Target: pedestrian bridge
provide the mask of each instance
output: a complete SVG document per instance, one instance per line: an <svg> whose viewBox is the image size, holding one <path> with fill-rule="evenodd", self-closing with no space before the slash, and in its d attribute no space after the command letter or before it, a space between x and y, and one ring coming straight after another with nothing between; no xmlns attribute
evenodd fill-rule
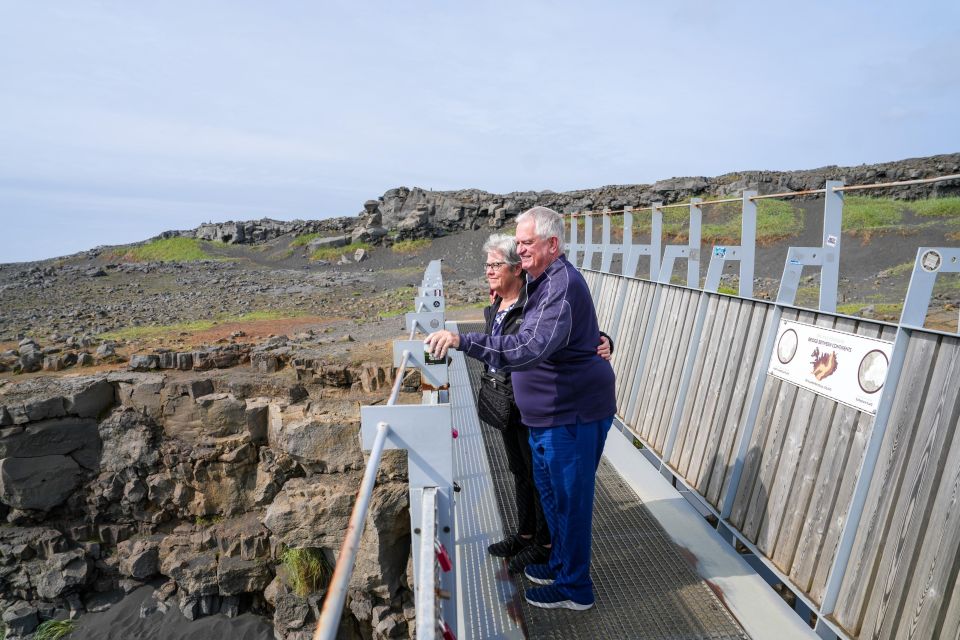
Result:
<svg viewBox="0 0 960 640"><path fill-rule="evenodd" d="M937 275L960 272L960 248L919 247L900 322L887 323L836 314L843 193L856 188L829 181L823 190L824 225L822 246L789 248L776 300L756 300L752 291L756 200L771 196L743 193L741 245L712 247L705 282L701 283L699 224L704 202L691 201L688 244L661 246L662 206L648 208L650 243L633 242L634 210L572 216L566 254L581 270L591 290L600 325L615 341L618 411L599 470L593 532L597 606L586 612L532 609L522 599L526 579L510 577L503 561L489 556L485 547L515 527L510 480L497 432L478 422L474 402L479 366L455 352L445 364L426 361L418 334L441 328L446 322L440 262L430 263L406 324L409 338L395 342L396 385L388 405L362 408L362 441L372 455L315 637L333 639L380 454L385 447L408 450L418 638L871 638L960 638L960 503L960 343L958 333L925 328L925 317ZM820 271L820 302L815 310L793 305L804 266ZM419 368L424 390L421 405L395 405L403 369ZM724 265L734 265L740 275L737 295L717 291ZM687 262L686 282L672 282L675 262ZM611 220L622 217L622 241L611 243ZM470 331L481 327L446 323L453 330ZM601 220L601 240L594 239L594 218ZM649 271L639 278L641 257Z"/></svg>

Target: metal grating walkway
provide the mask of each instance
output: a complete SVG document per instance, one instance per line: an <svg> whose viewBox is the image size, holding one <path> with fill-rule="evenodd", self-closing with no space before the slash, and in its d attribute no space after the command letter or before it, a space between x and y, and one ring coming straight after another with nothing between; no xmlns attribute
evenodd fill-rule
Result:
<svg viewBox="0 0 960 640"><path fill-rule="evenodd" d="M512 601L520 604L528 637L540 639L627 639L634 638L676 640L747 638L745 634L716 596L681 556L678 549L635 494L604 458L598 473L594 517L592 573L595 585L596 606L589 611L547 610L531 607L519 596ZM513 532L518 524L512 497L513 485L499 432L478 421L480 429L504 530ZM476 360L466 359L472 389L478 384L482 365ZM514 580L517 595L531 586L526 579L518 576ZM460 323L460 331L483 330L483 325ZM506 574L505 564L501 563L501 576Z"/></svg>

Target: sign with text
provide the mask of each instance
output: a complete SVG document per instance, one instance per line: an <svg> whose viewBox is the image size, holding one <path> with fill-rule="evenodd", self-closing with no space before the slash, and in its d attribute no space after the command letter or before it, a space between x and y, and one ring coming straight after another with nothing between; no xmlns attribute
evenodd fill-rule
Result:
<svg viewBox="0 0 960 640"><path fill-rule="evenodd" d="M870 414L875 414L886 378L892 351L892 342L877 339L793 321L781 320L775 345L768 369L768 374Z"/></svg>

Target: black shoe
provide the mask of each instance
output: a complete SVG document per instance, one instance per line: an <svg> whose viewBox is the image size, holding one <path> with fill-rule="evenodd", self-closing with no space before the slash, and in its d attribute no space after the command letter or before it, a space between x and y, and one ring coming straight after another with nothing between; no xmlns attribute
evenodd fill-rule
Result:
<svg viewBox="0 0 960 640"><path fill-rule="evenodd" d="M514 556L530 546L532 542L532 538L523 538L518 534L514 534L504 539L489 546L487 551L493 556L506 558Z"/></svg>
<svg viewBox="0 0 960 640"><path fill-rule="evenodd" d="M536 544L529 546L511 559L508 565L508 569L510 573L522 573L527 565L535 565L548 563L552 549Z"/></svg>

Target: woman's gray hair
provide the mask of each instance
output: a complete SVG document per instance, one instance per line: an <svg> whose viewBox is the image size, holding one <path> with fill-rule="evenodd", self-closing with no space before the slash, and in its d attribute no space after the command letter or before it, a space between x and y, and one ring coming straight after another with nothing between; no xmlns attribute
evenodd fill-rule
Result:
<svg viewBox="0 0 960 640"><path fill-rule="evenodd" d="M517 266L521 261L517 251L516 239L512 236L504 234L492 234L485 243L482 250L487 253L491 252L495 252L499 253L503 256L503 260L510 266Z"/></svg>
<svg viewBox="0 0 960 640"><path fill-rule="evenodd" d="M562 218L559 213L549 208L541 206L536 206L524 212L516 218L517 224L533 219L535 232L538 238L545 240L555 236L558 240L559 254L564 253L564 243L565 227Z"/></svg>

